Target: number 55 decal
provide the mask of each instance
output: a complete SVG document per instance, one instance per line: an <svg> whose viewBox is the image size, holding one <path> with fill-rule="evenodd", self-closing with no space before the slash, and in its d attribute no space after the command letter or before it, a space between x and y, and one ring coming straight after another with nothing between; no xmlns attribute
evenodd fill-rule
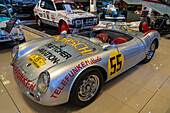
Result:
<svg viewBox="0 0 170 113"><path fill-rule="evenodd" d="M117 51L115 51L111 53L109 57L108 64L108 71L110 76L113 77L117 75L119 73L123 66L124 62L124 57L122 53Z"/></svg>

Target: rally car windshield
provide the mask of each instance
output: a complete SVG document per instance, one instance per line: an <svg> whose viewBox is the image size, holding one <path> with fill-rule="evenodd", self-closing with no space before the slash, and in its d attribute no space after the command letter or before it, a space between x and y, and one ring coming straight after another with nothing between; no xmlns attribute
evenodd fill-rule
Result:
<svg viewBox="0 0 170 113"><path fill-rule="evenodd" d="M77 10L78 8L76 4L74 3L57 3L55 4L58 11L59 10L65 10L66 8L66 6L71 6L69 7L73 10Z"/></svg>
<svg viewBox="0 0 170 113"><path fill-rule="evenodd" d="M5 7L0 6L0 17L10 17L10 15L8 11Z"/></svg>

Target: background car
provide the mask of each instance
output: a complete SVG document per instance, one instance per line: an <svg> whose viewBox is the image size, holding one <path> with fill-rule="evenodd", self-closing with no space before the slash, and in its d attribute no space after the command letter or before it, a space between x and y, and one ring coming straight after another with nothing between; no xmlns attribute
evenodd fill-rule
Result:
<svg viewBox="0 0 170 113"><path fill-rule="evenodd" d="M0 4L2 4L6 5L6 6L11 14L13 13L13 8L10 2L6 1L2 2L0 0Z"/></svg>
<svg viewBox="0 0 170 113"><path fill-rule="evenodd" d="M21 31L20 20L18 20L15 16L15 14L13 17L6 6L2 4L0 4L0 42L6 42L13 41L17 43L20 43L25 42L25 38L22 29Z"/></svg>
<svg viewBox="0 0 170 113"><path fill-rule="evenodd" d="M117 19L124 20L125 18L125 16L127 16L127 11L121 11L124 13L121 13L119 12L119 8L116 7L108 2L104 2L102 3L102 7L104 14L104 19ZM124 15L122 14L126 14Z"/></svg>
<svg viewBox="0 0 170 113"><path fill-rule="evenodd" d="M159 33L156 31L151 31L144 33L129 30L128 35L125 28L121 26L120 29L121 32L114 30L110 29L106 29L90 31L72 35L65 35L53 36L41 38L24 43L14 47L12 53L12 63L13 67L14 75L16 82L20 87L24 94L34 101L40 104L48 106L52 106L61 104L65 103L69 101L74 105L81 107L87 106L89 104L93 102L98 95L104 83L119 75L135 65L142 61L146 63L150 61L159 45L160 37Z"/></svg>
<svg viewBox="0 0 170 113"><path fill-rule="evenodd" d="M151 23L151 28L152 30L156 30L160 32L162 34L166 33L170 33L170 18L166 13L163 17L159 17L154 19L150 19L152 20Z"/></svg>
<svg viewBox="0 0 170 113"><path fill-rule="evenodd" d="M43 27L44 24L47 24L56 27L58 27L60 33L60 35L62 31L65 30L69 33L73 33L71 32L75 29L80 30L91 29L96 25L100 22L99 21L98 17L90 13L84 11L80 9L78 9L77 5L72 1L63 1L45 0L40 0L36 5L34 9L35 19L39 27Z"/></svg>
<svg viewBox="0 0 170 113"><path fill-rule="evenodd" d="M28 18L29 17L34 18L34 14L33 10L36 4L28 2L16 2L12 3L12 4L14 12L18 14L18 16L16 17L21 18Z"/></svg>

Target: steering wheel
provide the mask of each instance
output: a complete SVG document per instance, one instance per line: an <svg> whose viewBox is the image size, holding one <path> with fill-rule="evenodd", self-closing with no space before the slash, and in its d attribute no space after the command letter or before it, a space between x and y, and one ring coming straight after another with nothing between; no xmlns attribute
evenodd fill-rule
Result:
<svg viewBox="0 0 170 113"><path fill-rule="evenodd" d="M96 38L97 38L103 43L107 43L104 39L104 38L100 36L96 36Z"/></svg>

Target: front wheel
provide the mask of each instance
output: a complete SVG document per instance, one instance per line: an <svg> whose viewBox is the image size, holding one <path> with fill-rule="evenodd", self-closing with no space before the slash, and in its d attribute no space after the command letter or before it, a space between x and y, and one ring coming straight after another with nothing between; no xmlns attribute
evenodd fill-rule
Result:
<svg viewBox="0 0 170 113"><path fill-rule="evenodd" d="M145 58L143 61L144 63L148 63L152 58L154 55L156 48L156 41L153 41L149 48Z"/></svg>
<svg viewBox="0 0 170 113"><path fill-rule="evenodd" d="M102 74L100 70L96 68L92 68L87 70L81 74L80 75L75 82L72 88L71 94L70 96L70 100L71 104L79 107L84 107L88 105L93 102L98 95L100 91L102 86L103 86L103 78Z"/></svg>

